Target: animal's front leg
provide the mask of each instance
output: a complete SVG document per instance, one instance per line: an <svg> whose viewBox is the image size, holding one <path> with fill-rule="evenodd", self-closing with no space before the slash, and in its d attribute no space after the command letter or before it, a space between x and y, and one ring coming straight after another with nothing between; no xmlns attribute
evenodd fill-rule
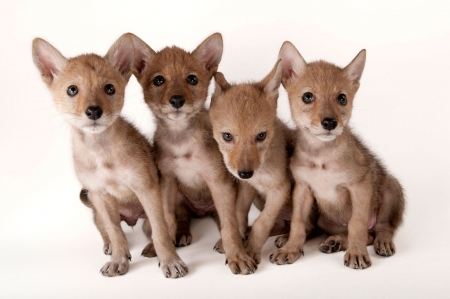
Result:
<svg viewBox="0 0 450 299"><path fill-rule="evenodd" d="M368 236L367 229L371 213L371 207L372 187L367 178L366 181L349 187L352 206L352 215L348 225L348 246L344 258L344 265L354 269L364 269L371 266L371 261L367 249L367 240Z"/></svg>
<svg viewBox="0 0 450 299"><path fill-rule="evenodd" d="M132 185L132 189L136 194L148 217L152 230L152 236L156 253L160 262L160 266L164 274L168 278L176 278L185 276L188 272L188 268L185 264L179 257L175 251L174 245L169 233L163 210L161 195L157 179L153 180L149 179L143 184L137 184L141 181L136 180L137 183Z"/></svg>
<svg viewBox="0 0 450 299"><path fill-rule="evenodd" d="M176 244L177 225L176 214L176 209L178 189L177 181L174 177L164 174L163 174L161 178L161 187L162 201L164 216L166 222L168 227L169 234L174 244Z"/></svg>
<svg viewBox="0 0 450 299"><path fill-rule="evenodd" d="M110 277L124 274L128 271L129 263L131 259L131 255L129 251L128 244L124 233L120 225L120 216L115 198L107 194L89 191L89 197L94 207L99 221L101 221L104 230L107 234L111 243L112 248L111 261L105 264L100 271L104 276L110 276Z"/></svg>
<svg viewBox="0 0 450 299"><path fill-rule="evenodd" d="M290 233L286 243L280 248L275 250L270 257L270 261L279 265L290 264L297 260L303 254L303 247L308 233L311 229L313 225L310 220L314 201L312 193L307 184L301 181L297 181L294 188L293 195L293 207L291 225Z"/></svg>
<svg viewBox="0 0 450 299"><path fill-rule="evenodd" d="M270 232L278 216L281 209L288 199L290 191L290 183L286 183L269 190L267 193L265 206L260 215L253 224L246 247L247 253L254 259L256 263L260 263L261 257L261 250L264 244L267 240Z"/></svg>
<svg viewBox="0 0 450 299"><path fill-rule="evenodd" d="M238 191L237 195L236 208L236 213L238 226L240 235L242 239L245 239L248 225L248 214L252 203L254 199L257 194L254 188L248 184L244 182L240 182L237 189ZM224 253L222 239L218 239L220 240L214 245L214 250L220 253Z"/></svg>
<svg viewBox="0 0 450 299"><path fill-rule="evenodd" d="M255 272L257 268L256 263L249 257L244 248L237 223L236 210L236 191L231 181L227 179L210 178L206 180L214 201L215 206L220 218L221 229L220 230L224 249L228 265L233 274L251 274Z"/></svg>

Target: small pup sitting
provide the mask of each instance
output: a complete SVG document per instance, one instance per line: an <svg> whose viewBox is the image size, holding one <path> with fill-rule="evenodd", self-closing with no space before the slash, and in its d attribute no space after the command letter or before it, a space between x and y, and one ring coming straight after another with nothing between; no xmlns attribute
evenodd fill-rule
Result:
<svg viewBox="0 0 450 299"><path fill-rule="evenodd" d="M292 263L302 255L307 231L313 224L308 221L315 198L319 211L318 226L331 235L328 239L324 240L319 247L321 251L327 253L345 250L344 265L356 269L364 269L372 265L366 246L373 243L376 253L383 256L392 256L395 252L393 235L401 223L405 205L405 201L402 188L397 179L388 173L381 163L351 130L347 124L351 116L354 97L358 89L365 63L366 51L362 50L349 65L342 69L332 64L322 61L307 64L294 46L289 42L285 42L280 51L283 67L282 83L288 93L292 116L298 130L295 152L290 165L296 183L293 193L293 213L289 238L280 237L284 246L276 250L270 260L278 264Z"/></svg>
<svg viewBox="0 0 450 299"><path fill-rule="evenodd" d="M124 102L125 87L130 77L134 61L134 51L132 41L126 36L121 36L109 50L104 58L91 53L68 59L46 41L36 38L33 42L33 59L41 74L43 80L51 91L57 109L72 126L72 142L75 168L78 179L89 192L85 202L93 208L95 222L103 238L105 254L111 254L111 261L102 266L101 273L106 276L122 275L127 272L131 258L126 237L120 225L121 219L135 219L148 215L152 227L154 244L160 261L160 265L166 277L181 277L187 274L188 269L176 252L165 223L157 170L152 157L150 145L143 135L120 115ZM150 227L148 220L143 225Z"/></svg>
<svg viewBox="0 0 450 299"><path fill-rule="evenodd" d="M229 84L222 73L216 73L215 78L216 82L215 91L211 100L210 113L214 136L218 144L227 168L240 182L237 204L237 216L241 235L246 234L247 224L247 217L252 201L262 211L260 215L255 221L251 229L246 246L246 250L256 263L260 263L261 257L261 250L269 235L281 234L289 231L288 220L290 216L291 176L289 172L289 161L287 148L293 146L294 132L287 127L276 115L277 108L278 90L281 83L281 64L279 60L272 70L261 82L253 83Z"/></svg>

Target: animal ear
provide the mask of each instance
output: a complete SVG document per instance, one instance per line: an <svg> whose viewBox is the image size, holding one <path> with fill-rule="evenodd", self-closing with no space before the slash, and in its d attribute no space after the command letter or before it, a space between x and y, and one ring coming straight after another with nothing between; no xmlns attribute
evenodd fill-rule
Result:
<svg viewBox="0 0 450 299"><path fill-rule="evenodd" d="M54 47L44 40L39 38L34 38L32 46L32 55L34 63L40 71L42 79L46 84L50 87L54 81L60 74L67 64L68 60Z"/></svg>
<svg viewBox="0 0 450 299"><path fill-rule="evenodd" d="M282 78L283 84L293 78L300 75L306 68L307 64L294 45L290 41L285 41L282 46L280 50L278 58L282 60Z"/></svg>
<svg viewBox="0 0 450 299"><path fill-rule="evenodd" d="M230 87L230 85L225 78L223 74L224 73L218 72L214 74L215 83L215 87L213 97L215 97L219 96L222 92Z"/></svg>
<svg viewBox="0 0 450 299"><path fill-rule="evenodd" d="M366 51L367 50L363 49L358 54L344 69L345 73L346 72L348 77L351 81L353 85L355 85L359 87L359 82L361 78L364 69L366 57Z"/></svg>
<svg viewBox="0 0 450 299"><path fill-rule="evenodd" d="M139 79L141 78L144 71L146 69L150 62L156 54L156 52L143 41L138 37L131 33L125 33L131 40L134 47L134 65L133 72L135 76Z"/></svg>
<svg viewBox="0 0 450 299"><path fill-rule="evenodd" d="M271 99L277 100L279 93L279 88L281 83L282 75L282 61L283 60L279 59L272 70L271 71L262 81L263 88L265 93L268 94Z"/></svg>
<svg viewBox="0 0 450 299"><path fill-rule="evenodd" d="M124 77L128 80L130 76L134 61L134 51L133 44L130 38L125 34L124 34L111 46L108 52L105 56L105 59Z"/></svg>
<svg viewBox="0 0 450 299"><path fill-rule="evenodd" d="M219 63L220 63L223 51L223 44L222 37L220 33L215 33L203 41L192 53L193 56L200 61L211 74L215 74L217 71Z"/></svg>

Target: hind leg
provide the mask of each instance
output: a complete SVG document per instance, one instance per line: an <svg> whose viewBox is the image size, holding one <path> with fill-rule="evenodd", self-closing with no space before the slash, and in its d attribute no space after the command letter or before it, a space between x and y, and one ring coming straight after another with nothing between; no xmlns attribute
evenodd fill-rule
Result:
<svg viewBox="0 0 450 299"><path fill-rule="evenodd" d="M93 210L94 223L99 231L103 240L103 250L104 254L109 255L113 254L112 253L112 248L110 240L103 223L102 222L92 203L89 198L89 191L86 189L82 189L79 196L82 203Z"/></svg>
<svg viewBox="0 0 450 299"><path fill-rule="evenodd" d="M150 223L148 218L147 217L144 221L142 228L144 233L149 241L149 242L143 250L141 254L141 256L147 257L150 258L155 257L157 256L153 242L152 237L152 232Z"/></svg>
<svg viewBox="0 0 450 299"><path fill-rule="evenodd" d="M190 227L191 217L190 212L187 206L184 202L184 195L179 192L177 196L176 219L177 223L176 238L176 247L183 247L191 244L192 240L192 236L190 231Z"/></svg>
<svg viewBox="0 0 450 299"><path fill-rule="evenodd" d="M324 253L333 253L346 250L348 246L348 231L347 227L340 224L337 224L326 219L323 216L318 219L318 226L324 231L331 235L327 239L323 240L319 246L319 250ZM368 231L367 245L372 245L374 241L373 237Z"/></svg>
<svg viewBox="0 0 450 299"><path fill-rule="evenodd" d="M396 250L393 241L393 237L396 230L402 221L405 205L405 201L402 188L398 181L392 176L388 175L385 182L382 202L379 208L376 223L374 227L375 236L374 247L376 253L381 256L392 256Z"/></svg>

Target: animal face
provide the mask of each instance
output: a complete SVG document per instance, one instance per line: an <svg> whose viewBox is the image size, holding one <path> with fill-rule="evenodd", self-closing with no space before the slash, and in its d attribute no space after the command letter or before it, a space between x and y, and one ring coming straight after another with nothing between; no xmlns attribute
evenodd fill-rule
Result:
<svg viewBox="0 0 450 299"><path fill-rule="evenodd" d="M333 140L342 133L344 127L348 122L351 116L354 97L359 87L359 81L361 77L365 61L365 50L362 50L350 64L343 69L324 61L320 61L307 64L292 44L286 41L280 51L280 55L283 65L283 77L282 81L283 85L288 92L292 116L294 121L298 127L304 129L313 136L323 141L329 141Z"/></svg>
<svg viewBox="0 0 450 299"><path fill-rule="evenodd" d="M276 108L281 75L281 66L278 62L274 69L262 82L251 84L240 84L232 86L227 83L222 73L216 73L216 89L211 101L210 113L214 136L224 157L225 164L230 172L239 179L250 179L264 162L266 153L272 140L274 123L276 118Z"/></svg>
<svg viewBox="0 0 450 299"><path fill-rule="evenodd" d="M196 114L203 108L207 97L208 87L211 79L217 69L220 62L223 48L221 35L217 33L208 38L191 53L185 51L177 47L169 47L165 48L159 52L155 52L141 40L135 36L131 35L135 48L136 55L135 64L135 74L143 88L145 100L154 114L160 119L175 120L181 120L188 119Z"/></svg>
<svg viewBox="0 0 450 299"><path fill-rule="evenodd" d="M61 55L59 51L42 39L35 39L33 43L33 60L40 71L43 79L51 91L58 111L75 127L88 133L100 133L110 126L119 115L123 107L125 87L131 73L132 63L134 59L131 41L123 37L113 45L108 53L104 58L94 54L81 55L75 58L67 59Z"/></svg>

